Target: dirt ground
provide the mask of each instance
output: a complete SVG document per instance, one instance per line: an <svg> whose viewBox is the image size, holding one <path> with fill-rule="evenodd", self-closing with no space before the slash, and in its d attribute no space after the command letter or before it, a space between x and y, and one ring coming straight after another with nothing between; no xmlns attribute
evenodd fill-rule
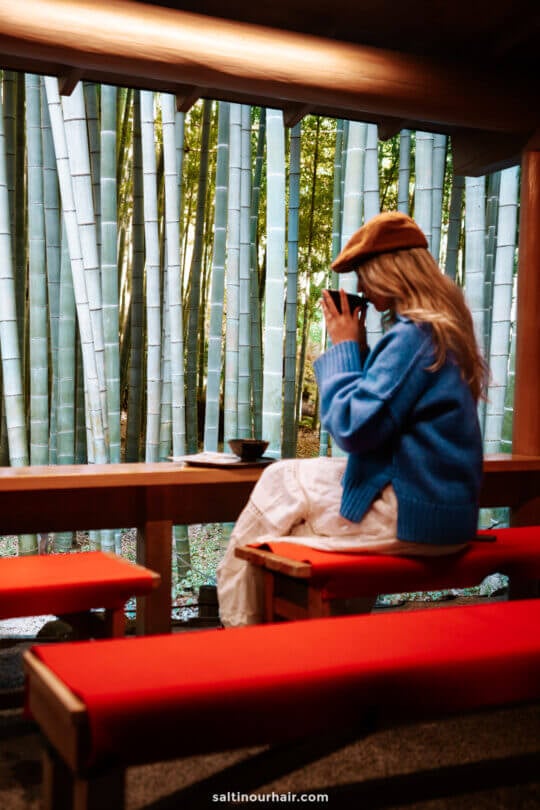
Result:
<svg viewBox="0 0 540 810"><path fill-rule="evenodd" d="M297 449L297 456L301 458L307 458L319 456L319 435L318 431L311 430L301 427L298 432Z"/></svg>

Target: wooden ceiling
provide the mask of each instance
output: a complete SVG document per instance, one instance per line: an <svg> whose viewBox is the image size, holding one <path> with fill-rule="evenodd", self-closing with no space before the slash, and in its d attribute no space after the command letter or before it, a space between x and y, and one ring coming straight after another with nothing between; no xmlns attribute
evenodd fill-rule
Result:
<svg viewBox="0 0 540 810"><path fill-rule="evenodd" d="M536 0L410 0L400 3L395 0L255 0L137 0L142 4L174 8L211 16L268 26L333 39L461 62L466 61L496 70L540 72L540 3Z"/></svg>
<svg viewBox="0 0 540 810"><path fill-rule="evenodd" d="M0 0L0 66L58 75L67 93L80 78L174 92L180 109L186 109L200 96L283 108L289 126L309 112L379 123L381 137L387 137L405 127L452 134L457 171L466 174L479 174L517 162L524 148L540 149L540 5L538 0L413 0L399 5L395 0L261 0L179 0L142 2L131 0Z"/></svg>

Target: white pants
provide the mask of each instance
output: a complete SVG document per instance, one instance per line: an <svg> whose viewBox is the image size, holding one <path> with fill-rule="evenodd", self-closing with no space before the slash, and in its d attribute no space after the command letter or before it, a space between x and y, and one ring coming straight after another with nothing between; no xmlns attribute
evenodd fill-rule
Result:
<svg viewBox="0 0 540 810"><path fill-rule="evenodd" d="M263 596L262 573L258 568L234 556L235 548L240 545L280 540L285 540L324 550L426 555L443 554L460 550L462 546L447 546L402 542L397 539L397 500L391 484L386 487L360 522L351 522L339 515L342 493L341 481L346 467L346 458L289 459L276 462L264 470L234 528L224 557L217 569L217 585L221 621L227 627L261 622L263 617Z"/></svg>

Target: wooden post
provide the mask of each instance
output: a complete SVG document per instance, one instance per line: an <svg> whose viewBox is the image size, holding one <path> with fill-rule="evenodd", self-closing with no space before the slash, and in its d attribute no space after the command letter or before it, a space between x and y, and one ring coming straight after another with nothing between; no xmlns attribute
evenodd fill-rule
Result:
<svg viewBox="0 0 540 810"><path fill-rule="evenodd" d="M156 488L145 487L144 524L138 526L137 539L137 562L159 572L161 576L160 586L147 596L137 598L136 634L146 634L167 633L171 631L172 589L172 520L166 518L167 492Z"/></svg>
<svg viewBox="0 0 540 810"><path fill-rule="evenodd" d="M512 453L528 456L540 455L540 247L540 151L531 151L524 152L522 162L520 219L518 288L517 297L517 333L513 440Z"/></svg>

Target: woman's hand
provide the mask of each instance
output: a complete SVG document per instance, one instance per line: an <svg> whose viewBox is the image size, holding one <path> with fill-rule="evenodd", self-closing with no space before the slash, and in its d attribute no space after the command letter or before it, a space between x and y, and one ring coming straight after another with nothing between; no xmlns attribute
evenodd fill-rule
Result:
<svg viewBox="0 0 540 810"><path fill-rule="evenodd" d="M333 345L346 341L353 340L359 342L361 352L367 348L366 328L365 324L366 316L366 308L357 307L351 314L347 297L344 290L340 289L341 312L339 312L331 296L327 290L322 291L321 303L329 337Z"/></svg>

